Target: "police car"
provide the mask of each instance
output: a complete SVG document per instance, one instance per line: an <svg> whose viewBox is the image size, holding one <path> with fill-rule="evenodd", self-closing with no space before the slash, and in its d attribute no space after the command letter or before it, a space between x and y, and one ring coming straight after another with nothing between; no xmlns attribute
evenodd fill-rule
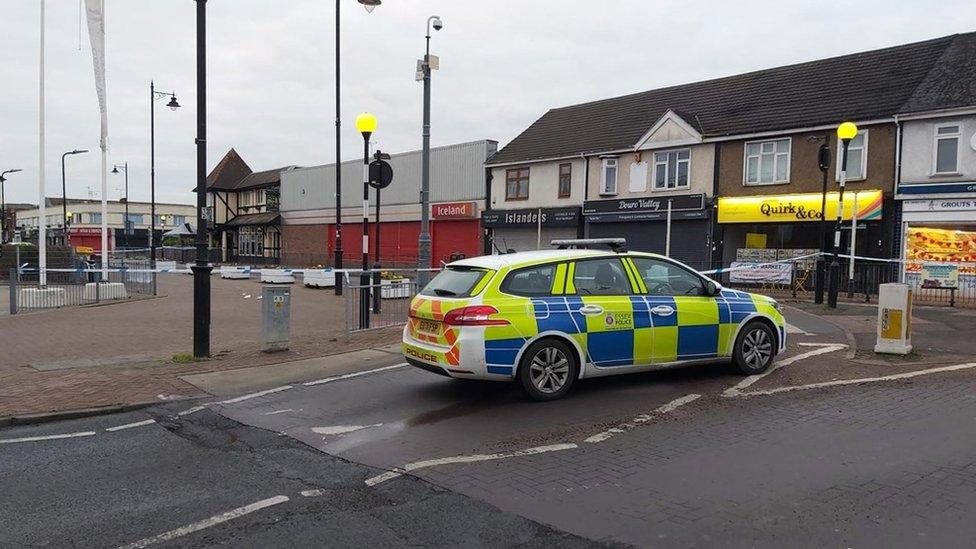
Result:
<svg viewBox="0 0 976 549"><path fill-rule="evenodd" d="M402 340L403 352L408 364L453 378L508 381L517 380L526 393L535 400L552 400L564 396L578 379L705 363L730 362L744 375L762 374L786 347L785 323L775 299L725 288L683 264L660 255L625 251L621 239L608 239L611 250L579 249L594 244L595 240L552 241L563 248L477 257L449 263L412 301Z"/></svg>

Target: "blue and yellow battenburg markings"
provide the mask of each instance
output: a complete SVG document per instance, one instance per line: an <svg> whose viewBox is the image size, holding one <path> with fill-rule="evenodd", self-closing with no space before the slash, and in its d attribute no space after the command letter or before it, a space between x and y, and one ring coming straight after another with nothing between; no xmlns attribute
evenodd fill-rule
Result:
<svg viewBox="0 0 976 549"><path fill-rule="evenodd" d="M528 340L539 333L550 331L565 333L574 339L597 367L604 368L730 356L736 329L747 317L761 312L775 319L780 315L771 304L761 297L733 290L724 290L716 297L692 296L576 296L572 283L574 263L558 264L551 296L535 298L501 298L531 310L511 311L514 316L502 315L514 320L511 326L486 329L485 354L488 374L511 375L514 371L518 354ZM623 264L633 287L639 291L646 292L643 281L628 258ZM598 315L583 315L578 310L586 304L599 304L605 311ZM673 311L669 315L652 314L652 309L660 306L670 307ZM780 338L786 337L781 322L777 321Z"/></svg>

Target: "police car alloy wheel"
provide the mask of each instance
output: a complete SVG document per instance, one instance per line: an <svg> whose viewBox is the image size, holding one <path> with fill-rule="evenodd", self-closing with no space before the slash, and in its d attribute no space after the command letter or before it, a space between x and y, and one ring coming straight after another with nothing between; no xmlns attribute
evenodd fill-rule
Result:
<svg viewBox="0 0 976 549"><path fill-rule="evenodd" d="M579 373L578 365L574 354L567 344L555 339L546 339L538 342L529 347L523 355L519 369L519 381L523 389L531 398L541 401L558 399L568 392Z"/></svg>
<svg viewBox="0 0 976 549"><path fill-rule="evenodd" d="M747 375L755 375L763 372L771 365L775 352L775 339L772 331L764 322L751 322L743 327L737 339L734 354L734 364L740 372Z"/></svg>

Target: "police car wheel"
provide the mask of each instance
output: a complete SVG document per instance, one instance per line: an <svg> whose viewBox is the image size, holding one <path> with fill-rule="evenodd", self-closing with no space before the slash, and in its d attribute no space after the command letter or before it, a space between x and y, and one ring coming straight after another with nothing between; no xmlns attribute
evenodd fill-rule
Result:
<svg viewBox="0 0 976 549"><path fill-rule="evenodd" d="M751 322L742 328L737 338L733 356L735 366L739 372L745 375L753 375L763 373L772 364L775 350L775 339L772 330L764 322Z"/></svg>
<svg viewBox="0 0 976 549"><path fill-rule="evenodd" d="M537 401L545 401L559 399L568 392L578 376L579 368L574 351L565 343L555 339L545 339L535 343L526 350L521 361L518 374L519 383L528 396Z"/></svg>

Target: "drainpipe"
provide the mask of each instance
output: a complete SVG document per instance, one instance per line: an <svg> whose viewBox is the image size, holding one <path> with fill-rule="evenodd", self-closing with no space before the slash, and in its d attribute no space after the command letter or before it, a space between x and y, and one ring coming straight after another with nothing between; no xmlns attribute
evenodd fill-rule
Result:
<svg viewBox="0 0 976 549"><path fill-rule="evenodd" d="M584 192L583 201L585 202L588 196L589 182L589 158L584 153L580 153L580 158L584 160ZM583 232L583 237L585 238L589 236L589 228L583 215L581 210L581 220ZM579 230L577 234L579 235Z"/></svg>
<svg viewBox="0 0 976 549"><path fill-rule="evenodd" d="M721 143L714 143L714 149L712 193L710 200L706 201L709 213L709 240L708 259L711 264L706 267L708 269L715 267L717 252L719 268L723 260L724 250L724 228L717 223L717 203L719 194L720 172L720 161Z"/></svg>

